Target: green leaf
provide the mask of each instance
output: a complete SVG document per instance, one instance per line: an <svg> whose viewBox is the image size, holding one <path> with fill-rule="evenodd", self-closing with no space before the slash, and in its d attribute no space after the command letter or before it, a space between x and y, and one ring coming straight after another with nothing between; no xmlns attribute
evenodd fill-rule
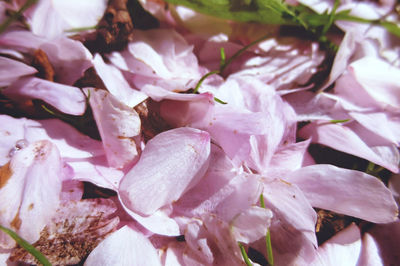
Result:
<svg viewBox="0 0 400 266"><path fill-rule="evenodd" d="M400 37L400 26L398 24L388 21L382 21L378 24L382 26L388 31L392 34L398 37Z"/></svg>
<svg viewBox="0 0 400 266"><path fill-rule="evenodd" d="M25 240L22 238L16 233L10 229L7 228L0 225L0 230L7 234L12 238L23 248L28 252L34 256L42 265L47 266L51 266L51 264L43 254Z"/></svg>
<svg viewBox="0 0 400 266"><path fill-rule="evenodd" d="M198 12L230 20L246 22L256 22L270 24L295 24L292 19L293 15L292 11L288 8L286 4L279 0L165 0L172 4L185 6Z"/></svg>

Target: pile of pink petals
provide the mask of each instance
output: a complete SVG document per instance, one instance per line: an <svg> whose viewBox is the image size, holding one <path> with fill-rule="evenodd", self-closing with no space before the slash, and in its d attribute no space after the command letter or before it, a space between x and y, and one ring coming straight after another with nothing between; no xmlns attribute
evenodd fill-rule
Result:
<svg viewBox="0 0 400 266"><path fill-rule="evenodd" d="M396 249L400 243L400 223L398 219L399 174L400 114L400 42L382 27L352 22L338 22L337 26L343 31L343 38L338 38L339 49L328 77L315 91L304 85L317 71L325 56L318 43L278 34L278 27L236 24L204 16L182 7L171 7L166 11L160 1L142 1L143 6L160 20L161 28L135 31L125 50L93 55L81 42L69 37L71 29L95 26L107 7L107 0L66 1L58 0L41 0L23 13L30 30L20 22L14 22L0 36L0 94L21 106L26 100L39 99L65 115L81 116L90 107L102 141L93 139L58 118L39 120L0 114L0 225L9 228L42 251L54 265L78 264L85 257L85 265L244 265L238 243L267 259L265 235L270 232L275 265L394 265L400 261ZM364 159L391 172L387 186L378 178L364 172L342 168L329 164L317 164L309 151L309 146L317 144ZM316 235L317 208L360 219L371 226L363 228L353 223L319 246ZM188 93L206 73L219 68L221 47L228 58L256 37L251 34L270 31L272 36L250 48L231 64L222 75L213 75L204 80L197 93ZM390 16L396 1L378 2L347 1L338 10L352 9L356 15L371 19ZM12 265L16 262L36 263L34 258L19 247L12 238L0 231L0 265ZM148 122L139 107L150 110L149 102L165 126L150 139L144 138L143 125ZM54 81L38 76L38 70L28 63L37 51L44 53L54 70ZM90 67L94 69L106 89L90 87L78 88L76 83ZM84 183L113 192L106 198L84 199ZM0 23L6 20L10 10L18 10L22 1L2 1L0 5ZM332 1L301 1L321 13L332 8ZM250 256L255 265L266 265ZM265 208L260 206L260 194L265 202Z"/></svg>

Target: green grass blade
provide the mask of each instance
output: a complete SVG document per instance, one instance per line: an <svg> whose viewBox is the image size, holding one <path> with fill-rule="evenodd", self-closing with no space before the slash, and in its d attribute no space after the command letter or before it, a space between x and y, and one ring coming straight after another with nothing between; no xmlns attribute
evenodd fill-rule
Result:
<svg viewBox="0 0 400 266"><path fill-rule="evenodd" d="M16 233L10 229L7 228L0 225L0 230L7 234L12 238L23 248L28 252L34 256L39 262L45 266L51 266L51 264L43 254L25 240L22 238Z"/></svg>

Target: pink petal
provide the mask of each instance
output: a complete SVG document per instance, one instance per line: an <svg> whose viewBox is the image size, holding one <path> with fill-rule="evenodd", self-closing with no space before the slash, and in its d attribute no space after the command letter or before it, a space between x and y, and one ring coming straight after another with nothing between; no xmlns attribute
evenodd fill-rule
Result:
<svg viewBox="0 0 400 266"><path fill-rule="evenodd" d="M34 77L28 78L21 79L2 91L5 95L18 101L21 97L25 97L43 100L56 108L63 113L74 115L82 115L84 112L86 107L85 102L85 97L79 88L61 84L52 82Z"/></svg>
<svg viewBox="0 0 400 266"><path fill-rule="evenodd" d="M333 98L332 94L324 93L320 93L316 94L309 91L301 91L285 95L284 99L290 103L291 107L295 110L297 117L297 121L328 120L326 121L334 120L338 120L351 119L346 110L337 103L341 100Z"/></svg>
<svg viewBox="0 0 400 266"><path fill-rule="evenodd" d="M2 166L2 182L0 190L0 210L2 214L0 217L0 224L12 229L29 242L32 243L39 239L41 231L50 220L57 210L60 201L61 183L62 181L60 177L62 173L60 156L56 146L48 141L39 141L17 151L8 163ZM5 233L0 233L1 247L12 247L15 243L3 234Z"/></svg>
<svg viewBox="0 0 400 266"><path fill-rule="evenodd" d="M213 95L209 93L204 93L196 95L196 98L190 97L190 94L181 94L175 95L182 99L173 99L173 95L165 97L160 106L160 113L163 118L172 126L177 127L190 126L188 127L204 128L205 125L211 121L211 116L213 111L214 105ZM187 98L182 97L183 95L188 96ZM175 94L177 93L168 92L171 94ZM150 97L154 98L149 94Z"/></svg>
<svg viewBox="0 0 400 266"><path fill-rule="evenodd" d="M231 222L231 227L234 238L238 241L248 244L257 240L263 237L267 234L267 230L270 225L273 214L270 210L256 206L253 206L236 216Z"/></svg>
<svg viewBox="0 0 400 266"><path fill-rule="evenodd" d="M127 50L120 53L113 53L110 59L116 66L123 70L135 73L135 77L132 81L136 87L141 88L148 84L151 84L168 90L181 91L185 91L190 87L189 82L194 83L201 78L203 74L198 65L197 59L192 52L192 46L188 45L184 38L174 31L167 29L156 29L144 31L133 31L135 36L134 41L128 44Z"/></svg>
<svg viewBox="0 0 400 266"><path fill-rule="evenodd" d="M179 199L182 194L196 184L204 174L208 166L208 162L210 151L210 138L207 132L202 131L190 128L177 128L159 134L147 143L139 161L132 169L122 180L119 189L120 196L124 204L133 211L141 215L151 215L158 209Z"/></svg>
<svg viewBox="0 0 400 266"><path fill-rule="evenodd" d="M79 159L95 157L105 155L100 141L94 140L78 131L70 125L56 119L35 121L24 118L17 119L6 115L0 115L0 131L2 138L0 138L0 164L5 165L14 151L19 149L18 145L25 145L35 141L48 140L55 144L64 160L69 161L74 161Z"/></svg>
<svg viewBox="0 0 400 266"><path fill-rule="evenodd" d="M358 265L372 266L383 266L384 264L380 254L380 250L378 245L374 238L368 233L365 233L363 237L361 254L358 263Z"/></svg>
<svg viewBox="0 0 400 266"><path fill-rule="evenodd" d="M214 256L213 251L209 243L208 239L209 236L202 223L198 220L193 220L188 223L185 232L185 240L190 251L191 251L206 264L212 264L214 260Z"/></svg>
<svg viewBox="0 0 400 266"><path fill-rule="evenodd" d="M90 182L100 187L107 188L116 191L118 188L120 181L124 175L123 171L110 167L105 156L98 156L93 158L80 159L76 160L68 160L68 165L73 169L74 173L73 181L74 180Z"/></svg>
<svg viewBox="0 0 400 266"><path fill-rule="evenodd" d="M392 113L387 111L372 111L370 112L349 112L350 116L352 117L363 126L369 130L373 132L383 138L385 138L389 141L393 142L395 144L400 142L400 117L396 113Z"/></svg>
<svg viewBox="0 0 400 266"><path fill-rule="evenodd" d="M365 57L352 63L349 67L349 74L343 78L350 79L357 85L357 91L360 91L361 95L365 95L366 102L363 104L364 97L360 97L358 93L356 98L355 94L351 94L344 92L349 88L349 84L343 83L337 84L335 90L338 94L342 94L357 102L359 102L362 107L370 101L374 101L384 108L388 106L396 108L400 108L400 98L399 91L400 87L398 84L397 80L400 73L400 69L381 59L373 57ZM375 68L371 68L372 64ZM351 93L355 93L354 89Z"/></svg>
<svg viewBox="0 0 400 266"><path fill-rule="evenodd" d="M296 143L290 143L279 147L272 157L271 160L268 171L280 172L280 177L284 178L288 173L297 169L301 168L305 160L307 149L310 143L310 140L300 142Z"/></svg>
<svg viewBox="0 0 400 266"><path fill-rule="evenodd" d="M25 30L21 30L18 29L14 30L5 32L0 35L0 45L4 47L8 47L17 50L21 52L27 53L31 52L36 49L42 44L46 42L46 39L45 39L33 34L32 32Z"/></svg>
<svg viewBox="0 0 400 266"><path fill-rule="evenodd" d="M210 161L210 165L206 174L199 183L186 193L173 205L176 216L199 217L207 213L215 213L223 220L228 222L238 214L244 211L257 202L262 189L258 175L239 174L234 168L232 163L223 151L215 145L212 145ZM244 186L247 189L243 190Z"/></svg>
<svg viewBox="0 0 400 266"><path fill-rule="evenodd" d="M242 59L239 70L232 74L233 76L254 77L278 90L289 90L298 84L302 84L306 83L323 59L323 55L318 50L318 46L316 43L308 42L294 38L285 39L283 38L270 38L259 43L255 53Z"/></svg>
<svg viewBox="0 0 400 266"><path fill-rule="evenodd" d="M86 260L84 265L90 266L91 265L156 265L161 265L159 257L155 248L147 238L140 233L127 226L125 226L110 235L97 246L90 254Z"/></svg>
<svg viewBox="0 0 400 266"><path fill-rule="evenodd" d="M275 180L264 183L264 194L265 207L273 211L273 216L270 229L275 262L278 265L292 265L298 263L309 264L314 258L316 254L317 240L315 234L315 227L317 216L315 212L306 198L301 191L296 185L288 183L282 180ZM265 246L265 240L261 243Z"/></svg>
<svg viewBox="0 0 400 266"><path fill-rule="evenodd" d="M110 166L117 168L122 168L133 162L138 154L140 140L141 122L139 116L135 110L122 103L105 90L99 90L86 88L86 92L91 95L89 101L92 108L95 120L101 136L105 152Z"/></svg>
<svg viewBox="0 0 400 266"><path fill-rule="evenodd" d="M105 155L100 141L95 140L83 134L70 125L57 119L52 119L36 121L24 119L13 119L13 124L16 124L18 120L24 123L20 126L23 128L23 134L20 138L25 138L30 141L45 139L49 140L57 146L60 151L61 156L66 160L74 158L87 158Z"/></svg>
<svg viewBox="0 0 400 266"><path fill-rule="evenodd" d="M354 31L347 31L342 41L336 54L328 80L325 83L322 89L329 87L346 69L349 63L350 58L353 54L356 47L357 41L357 37Z"/></svg>
<svg viewBox="0 0 400 266"><path fill-rule="evenodd" d="M119 194L119 199L122 206L126 213L127 213L141 225L148 230L153 233L166 236L177 236L181 235L179 226L177 222L173 219L169 217L167 211L160 209L156 211L151 215L147 216L142 216L132 211L124 205Z"/></svg>
<svg viewBox="0 0 400 266"><path fill-rule="evenodd" d="M379 249L379 254L383 261L385 265L395 265L399 262L399 258L398 247L400 243L400 222L398 219L397 221L389 224L382 224L373 226L368 232L374 239Z"/></svg>
<svg viewBox="0 0 400 266"><path fill-rule="evenodd" d="M209 234L208 239L213 240L219 251L220 252L214 251L214 255L215 259L214 264L216 265L224 263L228 265L236 265L242 263L243 259L240 252L236 239L233 237L232 230L229 225L229 224L221 220L215 215L209 215L203 218L204 222L204 228L207 232Z"/></svg>
<svg viewBox="0 0 400 266"><path fill-rule="evenodd" d="M318 259L314 261L312 265L338 265L349 266L358 265L357 263L361 250L361 240L360 231L356 225L352 224L342 231L333 237L323 244L323 246L318 249Z"/></svg>
<svg viewBox="0 0 400 266"><path fill-rule="evenodd" d="M304 194L310 202L312 206L352 216L376 223L384 223L393 222L396 218L398 214L397 207L392 195L382 182L376 178L362 172L344 169L329 165L312 165L300 169L290 174L286 180L294 183L300 187Z"/></svg>
<svg viewBox="0 0 400 266"><path fill-rule="evenodd" d="M193 260L193 257L201 261L203 265L241 265L243 260L237 243L233 236L232 231L229 224L214 215L206 215L203 219L203 223L199 220L192 220L188 225L185 231L185 239L189 249L188 252L192 257L187 259Z"/></svg>
<svg viewBox="0 0 400 266"><path fill-rule="evenodd" d="M367 143L370 141L374 141L377 137L366 139L362 138L347 125L341 125L327 122L329 123L312 123L302 128L299 132L299 136L303 138L312 138L312 142L322 144L337 150L361 157L384 167L394 172L398 172L397 158L398 160L398 152L396 152L396 148L389 146L387 140L385 146L381 146L385 150L378 150L381 147L373 145L371 148Z"/></svg>
<svg viewBox="0 0 400 266"><path fill-rule="evenodd" d="M116 66L106 64L100 55L96 54L93 60L93 64L96 71L99 76L107 88L108 91L113 95L120 101L126 105L132 108L147 99L147 95L130 87L130 86L123 76L120 70L115 67Z"/></svg>
<svg viewBox="0 0 400 266"><path fill-rule="evenodd" d="M82 77L84 73L88 68L92 66L91 60L92 56L85 46L81 42L77 41L64 37L42 44L39 48L45 52L56 74L56 82L72 86L78 79Z"/></svg>
<svg viewBox="0 0 400 266"><path fill-rule="evenodd" d="M83 1L75 0L67 2L60 0L41 0L34 8L29 10L26 15L28 16L28 22L32 28L32 32L38 35L44 36L50 39L65 34L65 31L71 29L95 26L101 18L106 8L107 1L103 0L89 1Z"/></svg>
<svg viewBox="0 0 400 266"><path fill-rule="evenodd" d="M207 130L215 141L221 146L229 157L238 165L244 162L249 157L252 146L251 139L252 135L262 135L267 133L269 125L268 124L264 114L260 112L255 113L245 112L241 112L237 110L216 110L207 128Z"/></svg>
<svg viewBox="0 0 400 266"><path fill-rule="evenodd" d="M0 87L5 87L9 85L20 77L33 74L37 72L38 71L34 68L15 60L0 56Z"/></svg>

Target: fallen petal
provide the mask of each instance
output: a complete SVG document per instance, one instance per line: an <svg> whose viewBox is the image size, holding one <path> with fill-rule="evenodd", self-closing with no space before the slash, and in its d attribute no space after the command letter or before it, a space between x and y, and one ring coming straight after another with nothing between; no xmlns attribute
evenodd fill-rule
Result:
<svg viewBox="0 0 400 266"><path fill-rule="evenodd" d="M366 220L375 223L387 223L395 221L398 214L397 206L389 189L377 178L362 172L340 168L330 165L313 165L302 168L290 174L286 180L299 186L313 207L325 209Z"/></svg>
<svg viewBox="0 0 400 266"><path fill-rule="evenodd" d="M161 265L160 259L155 248L145 236L129 227L130 226L125 226L110 235L95 248L90 254L85 262L85 266L92 266L102 265L106 266L123 265L155 265L153 266Z"/></svg>
<svg viewBox="0 0 400 266"><path fill-rule="evenodd" d="M150 215L163 206L178 200L183 193L195 185L202 177L207 169L209 160L210 150L210 138L209 133L191 128L177 128L159 134L147 143L139 161L120 182L119 193L122 201L128 209L145 216Z"/></svg>

